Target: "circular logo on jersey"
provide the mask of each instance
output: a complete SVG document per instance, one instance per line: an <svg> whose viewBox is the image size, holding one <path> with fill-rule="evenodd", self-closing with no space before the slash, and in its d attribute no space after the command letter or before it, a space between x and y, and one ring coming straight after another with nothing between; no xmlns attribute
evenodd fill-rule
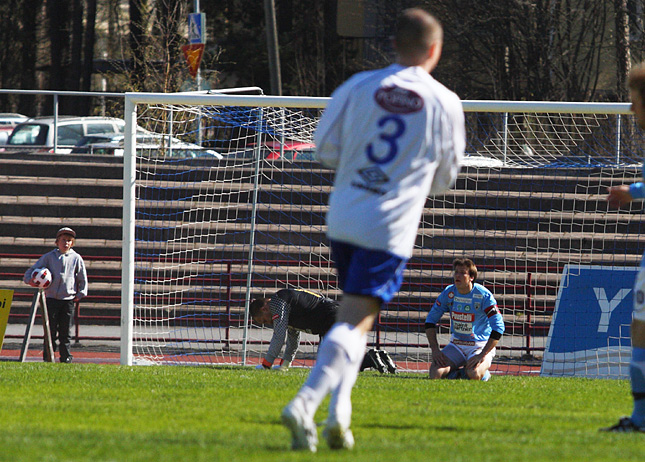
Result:
<svg viewBox="0 0 645 462"><path fill-rule="evenodd" d="M399 114L407 114L420 111L424 105L423 100L416 92L409 90L400 88L395 86L379 88L375 94L375 100L379 106L389 112Z"/></svg>
<svg viewBox="0 0 645 462"><path fill-rule="evenodd" d="M454 292L449 292L448 294L448 298L450 298L450 299L454 298Z"/></svg>

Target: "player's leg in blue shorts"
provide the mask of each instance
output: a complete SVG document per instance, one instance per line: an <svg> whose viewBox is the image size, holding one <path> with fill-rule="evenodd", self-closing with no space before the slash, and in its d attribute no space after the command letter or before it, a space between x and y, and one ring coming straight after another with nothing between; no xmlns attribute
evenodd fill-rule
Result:
<svg viewBox="0 0 645 462"><path fill-rule="evenodd" d="M375 297L386 303L392 299L402 284L403 273L407 263L407 259L382 251L366 249L349 244L331 240L332 257L337 268L339 285L345 294L362 295Z"/></svg>

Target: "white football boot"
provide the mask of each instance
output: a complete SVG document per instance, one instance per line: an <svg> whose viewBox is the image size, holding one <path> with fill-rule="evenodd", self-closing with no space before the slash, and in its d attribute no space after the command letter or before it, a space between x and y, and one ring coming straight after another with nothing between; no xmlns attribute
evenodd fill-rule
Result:
<svg viewBox="0 0 645 462"><path fill-rule="evenodd" d="M316 453L318 441L317 428L312 418L307 415L302 404L302 401L298 398L294 398L283 410L281 416L283 424L289 429L292 435L292 450L308 450Z"/></svg>
<svg viewBox="0 0 645 462"><path fill-rule="evenodd" d="M344 449L351 450L354 446L354 438L351 429L345 428L337 421L330 417L324 430L323 431L323 435L327 441L328 444L331 449Z"/></svg>

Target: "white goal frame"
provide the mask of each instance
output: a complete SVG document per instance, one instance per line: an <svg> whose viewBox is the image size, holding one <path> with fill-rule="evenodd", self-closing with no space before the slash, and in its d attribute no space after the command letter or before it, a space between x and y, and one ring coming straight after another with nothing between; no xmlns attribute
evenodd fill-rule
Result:
<svg viewBox="0 0 645 462"><path fill-rule="evenodd" d="M124 143L123 229L122 276L122 291L120 361L121 365L133 365L133 320L134 306L135 210L136 196L135 192L136 182L136 173L133 154L136 147L136 125L137 104L144 103L207 105L234 105L256 107L291 107L324 108L330 98L316 97L287 97L213 94L206 92L172 94L158 93L145 93L127 92L125 96L124 117L126 123ZM246 308L247 322L249 297L247 296ZM245 330L249 327L246 321Z"/></svg>
<svg viewBox="0 0 645 462"><path fill-rule="evenodd" d="M135 233L136 169L134 153L136 149L137 105L144 104L223 106L296 108L324 109L329 99L321 97L291 97L212 94L198 92L175 94L147 93L125 93L125 115L126 127L124 148L123 223L122 282L121 319L121 349L120 362L124 365L133 365L133 338ZM629 103L586 103L540 102L486 101L463 101L464 112L480 112L501 113L505 125L500 131L501 149L501 167L507 165L507 120L513 113L540 114L607 114L616 116L616 131L620 134L624 116L631 118ZM621 165L621 141L618 135L615 147L615 157L616 165ZM245 321L248 321L249 294L251 270L248 274L245 314ZM466 153L476 158L480 152ZM244 322L245 338L248 322Z"/></svg>

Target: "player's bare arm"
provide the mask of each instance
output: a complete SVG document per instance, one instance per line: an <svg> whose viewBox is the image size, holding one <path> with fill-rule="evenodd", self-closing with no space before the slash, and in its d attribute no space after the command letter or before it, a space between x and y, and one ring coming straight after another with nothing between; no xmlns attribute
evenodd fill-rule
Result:
<svg viewBox="0 0 645 462"><path fill-rule="evenodd" d="M432 352L433 363L439 368L448 367L450 366L448 359L442 351L438 343L436 331L436 327L430 327L426 329L426 335L428 339L429 345Z"/></svg>
<svg viewBox="0 0 645 462"><path fill-rule="evenodd" d="M621 185L619 186L609 187L607 200L610 207L614 208L618 208L626 204L630 203L633 199L631 195L629 185Z"/></svg>

